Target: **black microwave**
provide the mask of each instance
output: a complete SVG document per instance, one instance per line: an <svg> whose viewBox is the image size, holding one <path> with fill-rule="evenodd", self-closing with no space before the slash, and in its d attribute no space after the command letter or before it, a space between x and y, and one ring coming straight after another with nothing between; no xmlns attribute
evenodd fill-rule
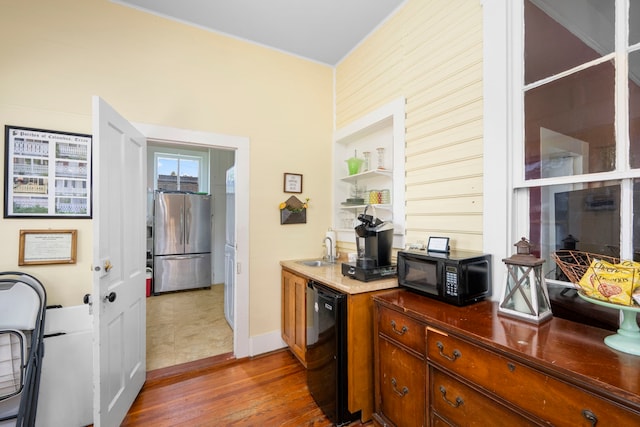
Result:
<svg viewBox="0 0 640 427"><path fill-rule="evenodd" d="M399 286L443 301L458 306L470 304L481 300L490 295L491 289L491 255L466 251L434 252L406 250L397 252L397 273Z"/></svg>

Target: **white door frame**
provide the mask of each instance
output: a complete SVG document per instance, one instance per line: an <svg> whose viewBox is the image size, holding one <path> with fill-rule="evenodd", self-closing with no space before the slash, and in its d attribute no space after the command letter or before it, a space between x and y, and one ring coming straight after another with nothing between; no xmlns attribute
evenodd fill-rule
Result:
<svg viewBox="0 0 640 427"><path fill-rule="evenodd" d="M135 126L147 139L171 143L206 146L210 148L231 149L235 150L236 179L236 207L235 211L236 219L236 243L237 255L235 272L236 276L234 291L234 311L235 315L233 332L234 356L240 358L249 356L249 195L249 138L245 137L226 135L146 124L134 123Z"/></svg>

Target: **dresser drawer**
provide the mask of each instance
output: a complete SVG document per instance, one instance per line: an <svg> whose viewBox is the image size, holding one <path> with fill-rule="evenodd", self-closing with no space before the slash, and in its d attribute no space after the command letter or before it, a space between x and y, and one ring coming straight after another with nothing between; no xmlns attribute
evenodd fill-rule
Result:
<svg viewBox="0 0 640 427"><path fill-rule="evenodd" d="M426 365L423 359L418 357L383 337L378 337L379 357L379 395L378 410L398 426L413 427L426 426Z"/></svg>
<svg viewBox="0 0 640 427"><path fill-rule="evenodd" d="M586 426L599 425L630 425L640 426L640 414L632 413L605 399L590 393L578 387L559 380L534 369L454 337L429 331L427 349L429 361L456 373L519 408L557 426Z"/></svg>
<svg viewBox="0 0 640 427"><path fill-rule="evenodd" d="M379 332L417 352L424 356L426 349L425 339L426 333L426 328L418 322L396 311L388 309L384 307L379 306L379 312L378 327Z"/></svg>
<svg viewBox="0 0 640 427"><path fill-rule="evenodd" d="M430 373L431 382L430 393L430 400L433 411L433 425L437 425L437 415L454 425L463 426L490 426L494 427L533 426L537 425L513 411L451 377L437 369L431 368Z"/></svg>
<svg viewBox="0 0 640 427"><path fill-rule="evenodd" d="M432 413L431 423L431 427L455 427L455 426L445 420L437 414L436 413Z"/></svg>

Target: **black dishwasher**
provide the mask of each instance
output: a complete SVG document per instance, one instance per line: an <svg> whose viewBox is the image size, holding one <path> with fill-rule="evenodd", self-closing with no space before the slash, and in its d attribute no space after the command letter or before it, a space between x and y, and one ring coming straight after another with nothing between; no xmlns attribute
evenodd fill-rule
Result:
<svg viewBox="0 0 640 427"><path fill-rule="evenodd" d="M357 418L357 414L351 414L348 410L347 358L346 295L314 281L309 281L306 289L307 307L307 347L306 351L307 373L307 383L309 391L318 405L329 419L338 426L350 423Z"/></svg>

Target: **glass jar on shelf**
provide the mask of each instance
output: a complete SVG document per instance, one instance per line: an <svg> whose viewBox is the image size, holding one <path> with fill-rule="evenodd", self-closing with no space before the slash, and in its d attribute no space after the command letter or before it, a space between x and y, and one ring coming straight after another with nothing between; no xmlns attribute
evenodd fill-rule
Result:
<svg viewBox="0 0 640 427"><path fill-rule="evenodd" d="M369 193L369 198L368 203L371 204L380 204L381 202L381 192L378 190L371 190Z"/></svg>
<svg viewBox="0 0 640 427"><path fill-rule="evenodd" d="M388 189L382 189L380 193L380 203L383 204L389 204L391 203L390 196L390 190Z"/></svg>
<svg viewBox="0 0 640 427"><path fill-rule="evenodd" d="M385 169L385 149L384 147L380 147L376 149L378 157L377 160L377 168L383 170Z"/></svg>
<svg viewBox="0 0 640 427"><path fill-rule="evenodd" d="M364 151L363 154L364 161L362 167L362 172L366 172L370 170L371 166L371 153L368 151Z"/></svg>
<svg viewBox="0 0 640 427"><path fill-rule="evenodd" d="M351 197L350 202L354 204L361 204L365 202L365 198L367 194L366 186L362 184L356 183L351 184Z"/></svg>

